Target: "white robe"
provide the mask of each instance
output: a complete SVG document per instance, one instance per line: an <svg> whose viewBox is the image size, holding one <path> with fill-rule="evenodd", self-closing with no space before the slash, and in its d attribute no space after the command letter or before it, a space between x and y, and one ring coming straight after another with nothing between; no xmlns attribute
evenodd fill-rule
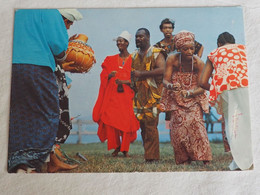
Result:
<svg viewBox="0 0 260 195"><path fill-rule="evenodd" d="M250 116L249 101L248 88L237 88L239 89L228 90L224 91L220 96L220 100L222 109L224 114L226 133L227 137L230 147L233 158L232 162L229 166L230 170L240 169L245 170L249 169L253 164L253 160L251 138L251 129Z"/></svg>

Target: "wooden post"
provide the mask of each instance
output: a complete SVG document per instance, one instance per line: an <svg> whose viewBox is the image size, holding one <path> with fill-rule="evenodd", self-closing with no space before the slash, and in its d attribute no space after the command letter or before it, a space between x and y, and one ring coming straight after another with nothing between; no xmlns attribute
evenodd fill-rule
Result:
<svg viewBox="0 0 260 195"><path fill-rule="evenodd" d="M78 119L77 121L78 127L78 139L77 144L80 144L81 142L82 137L80 136L82 136L81 131L82 133L82 121Z"/></svg>

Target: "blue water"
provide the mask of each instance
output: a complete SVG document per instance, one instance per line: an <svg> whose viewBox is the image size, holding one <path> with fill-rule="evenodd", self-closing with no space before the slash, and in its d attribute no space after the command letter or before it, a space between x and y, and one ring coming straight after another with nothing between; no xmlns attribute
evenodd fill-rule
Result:
<svg viewBox="0 0 260 195"><path fill-rule="evenodd" d="M82 138L81 143L95 143L100 142L100 141L97 135L83 135ZM222 134L208 134L208 137L210 141L222 141ZM167 134L160 134L159 137L160 142L170 142L170 138L169 133ZM77 143L78 137L77 135L70 135L67 140L66 143L70 143L74 144ZM137 141L142 141L140 130L138 132Z"/></svg>
<svg viewBox="0 0 260 195"><path fill-rule="evenodd" d="M83 135L82 134L81 143L92 143L101 142L96 134L98 127L98 125L96 124L92 124L90 125L83 125L82 127L82 131L86 130L95 133L94 135ZM164 112L160 114L160 119L158 127L159 133L159 141L162 142L170 142L169 130L165 128L164 118L165 118ZM208 133L208 137L210 141L222 141L222 134L220 133ZM66 143L77 143L78 137L77 135L70 135L66 141ZM221 130L221 124L219 123L215 124L214 125L213 132L220 132ZM142 141L140 130L138 130L137 135L137 141ZM74 123L72 131L76 131L77 129L77 125L75 124ZM211 128L211 127L209 124L209 132ZM213 114L218 117L217 114ZM161 131L161 135L160 133Z"/></svg>

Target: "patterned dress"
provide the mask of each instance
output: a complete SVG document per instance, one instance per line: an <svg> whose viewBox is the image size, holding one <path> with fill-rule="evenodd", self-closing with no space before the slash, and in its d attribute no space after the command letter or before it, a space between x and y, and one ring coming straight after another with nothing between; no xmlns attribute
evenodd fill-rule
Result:
<svg viewBox="0 0 260 195"><path fill-rule="evenodd" d="M167 45L163 43L164 39L163 39L155 44L154 46L158 48L161 48L162 50L163 56L164 54L164 56L166 60L169 54L173 54L177 52L177 50L174 43L174 35L171 40L171 43L168 45ZM202 46L202 44L196 41L195 42L195 50L194 54L197 55ZM170 111L166 112L165 113L165 120L168 121L169 121L171 117L170 112ZM167 129L169 128L167 124Z"/></svg>
<svg viewBox="0 0 260 195"><path fill-rule="evenodd" d="M164 89L161 101L161 105L163 109L172 111L171 117L170 128L170 132L171 142L173 146L174 150L176 164L180 164L184 163L188 161L207 161L212 160L211 150L208 138L206 129L204 125L203 118L203 111L207 113L209 108L208 104L208 100L205 92L201 94L194 97L184 98L181 94L181 90L189 90L197 88L198 84L198 73L194 72L182 72L181 70L172 74L172 83L180 83L181 85L180 91L176 91Z"/></svg>

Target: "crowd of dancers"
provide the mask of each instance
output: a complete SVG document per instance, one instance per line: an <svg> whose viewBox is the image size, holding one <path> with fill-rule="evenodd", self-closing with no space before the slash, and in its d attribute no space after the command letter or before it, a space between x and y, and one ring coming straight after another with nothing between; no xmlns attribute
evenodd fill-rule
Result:
<svg viewBox="0 0 260 195"><path fill-rule="evenodd" d="M136 49L131 55L127 50L131 36L126 30L117 37L116 43L120 53L116 55L106 57L102 65L101 82L98 99L93 110L93 120L99 124L98 135L102 143L107 139L108 150L114 149L112 155L117 156L120 151L128 158L129 144L135 140L138 127L137 119L140 125L144 151L144 158L146 162L157 162L160 158L159 147L158 122L160 112L166 112L166 119L169 123L171 141L174 151L175 164L189 164L193 161L201 161L206 165L212 161L212 154L203 118L203 113L208 113L210 106L215 106L225 121L225 132L233 158L229 168L233 170L246 170L252 168L253 161L252 157L248 89L248 73L245 46L240 44L236 44L233 35L227 32L223 32L216 38L218 47L208 55L206 66L200 57L203 53L204 46L195 40L195 34L185 30L173 35L175 22L166 17L160 24L160 29L165 38L154 45L150 44L150 31L145 28L137 29L135 36ZM233 93L237 95L226 95ZM208 95L205 90L209 90Z"/></svg>

